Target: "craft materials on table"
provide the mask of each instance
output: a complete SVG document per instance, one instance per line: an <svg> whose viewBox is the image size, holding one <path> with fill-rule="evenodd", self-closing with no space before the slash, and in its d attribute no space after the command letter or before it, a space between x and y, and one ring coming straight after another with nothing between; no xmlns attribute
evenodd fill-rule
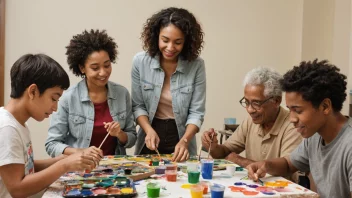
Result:
<svg viewBox="0 0 352 198"><path fill-rule="evenodd" d="M318 197L318 195L304 188L281 177L270 177L262 178L262 183L253 181L248 179L246 170L226 160L211 159L213 167L213 171L206 171L205 178L201 175L203 174L201 164L196 158L192 158L188 161L183 163L169 163L165 165L153 166L149 166L149 162L157 156L150 155L148 156L105 156L100 164L100 168L89 173L68 173L62 177L66 179L66 184L61 191L59 197L63 195L66 197L87 197L91 196L114 197L131 197L135 196L142 197L153 197L158 195L161 197L198 197L262 197L291 197ZM128 178L131 176L145 173L152 169L152 174L138 181ZM171 156L165 156L161 155L162 160L169 160ZM209 159L202 159L203 162L208 162ZM138 163L131 159L138 159ZM211 179L204 179L211 175ZM215 167L221 167L216 171ZM56 197L51 195L50 197Z"/></svg>

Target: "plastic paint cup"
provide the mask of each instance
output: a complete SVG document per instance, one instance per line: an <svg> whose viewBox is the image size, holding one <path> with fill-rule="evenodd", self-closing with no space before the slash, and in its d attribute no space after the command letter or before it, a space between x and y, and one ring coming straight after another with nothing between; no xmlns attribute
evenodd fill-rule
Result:
<svg viewBox="0 0 352 198"><path fill-rule="evenodd" d="M155 170L155 174L165 174L166 167L164 166L158 166L160 167L156 167Z"/></svg>
<svg viewBox="0 0 352 198"><path fill-rule="evenodd" d="M210 186L211 194L211 198L223 198L224 196L224 194L225 186L217 184L213 184L215 185Z"/></svg>
<svg viewBox="0 0 352 198"><path fill-rule="evenodd" d="M203 194L207 194L208 192L208 188L209 182L206 181L202 181L198 184L201 185L203 188Z"/></svg>
<svg viewBox="0 0 352 198"><path fill-rule="evenodd" d="M175 170L165 170L166 180L170 182L176 182L177 178L177 171Z"/></svg>
<svg viewBox="0 0 352 198"><path fill-rule="evenodd" d="M203 187L200 185L194 185L190 187L191 197L194 198L202 198L203 196Z"/></svg>
<svg viewBox="0 0 352 198"><path fill-rule="evenodd" d="M200 172L198 171L189 171L188 174L188 182L191 184L195 184L199 183Z"/></svg>
<svg viewBox="0 0 352 198"><path fill-rule="evenodd" d="M214 161L213 159L201 159L201 172L203 179L212 179L213 175L213 171Z"/></svg>
<svg viewBox="0 0 352 198"><path fill-rule="evenodd" d="M157 183L148 183L147 186L147 194L148 198L155 198L160 196L160 185Z"/></svg>
<svg viewBox="0 0 352 198"><path fill-rule="evenodd" d="M189 162L185 163L187 164L187 172L192 171L199 171L198 166L199 163L197 162Z"/></svg>
<svg viewBox="0 0 352 198"><path fill-rule="evenodd" d="M159 160L157 159L153 159L152 162L152 166L159 166Z"/></svg>
<svg viewBox="0 0 352 198"><path fill-rule="evenodd" d="M168 165L164 165L166 166L166 170L176 170L177 172L177 165L175 164L166 164Z"/></svg>
<svg viewBox="0 0 352 198"><path fill-rule="evenodd" d="M226 168L227 175L228 173L231 177L232 176L235 174L236 170L236 166L232 165L227 165Z"/></svg>

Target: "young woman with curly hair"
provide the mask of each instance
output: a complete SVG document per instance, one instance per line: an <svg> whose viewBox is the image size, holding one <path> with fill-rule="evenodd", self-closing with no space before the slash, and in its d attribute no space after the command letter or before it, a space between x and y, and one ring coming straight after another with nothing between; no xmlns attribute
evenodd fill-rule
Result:
<svg viewBox="0 0 352 198"><path fill-rule="evenodd" d="M90 30L74 36L67 47L67 60L70 69L74 75L84 78L80 82L66 91L61 98L57 112L52 115L48 137L45 145L47 153L52 156L57 156L61 154L71 154L78 151L82 151L99 155L121 155L126 154L125 148L129 148L135 145L136 139L136 134L133 116L130 96L128 90L124 87L108 80L112 71L112 63L114 63L117 56L117 45L113 38L109 37L105 31L94 30ZM104 139L108 132L110 134L102 145L101 150L97 149Z"/></svg>
<svg viewBox="0 0 352 198"><path fill-rule="evenodd" d="M160 153L168 154L173 153L173 161L184 161L191 155L196 155L197 148L195 135L199 131L204 119L206 94L206 78L204 62L199 56L203 45L203 32L200 25L192 13L184 9L171 7L163 10L155 14L146 21L141 36L145 52L141 52L136 55L133 60L132 77L132 101L133 111L136 121L141 127L137 137L135 154L153 154L157 148Z"/></svg>

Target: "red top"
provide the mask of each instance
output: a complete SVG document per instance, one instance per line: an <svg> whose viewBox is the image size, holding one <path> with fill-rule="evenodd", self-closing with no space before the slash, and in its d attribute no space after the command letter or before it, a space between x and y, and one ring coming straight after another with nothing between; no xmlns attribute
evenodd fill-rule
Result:
<svg viewBox="0 0 352 198"><path fill-rule="evenodd" d="M102 103L94 103L95 114L93 131L91 139L90 146L94 146L99 147L102 142L107 134L107 130L104 127L103 121L104 122L109 122L113 121L112 117L110 113L107 101L106 101ZM101 148L102 150L104 155L115 155L115 150L117 142L117 138L109 135L103 144Z"/></svg>

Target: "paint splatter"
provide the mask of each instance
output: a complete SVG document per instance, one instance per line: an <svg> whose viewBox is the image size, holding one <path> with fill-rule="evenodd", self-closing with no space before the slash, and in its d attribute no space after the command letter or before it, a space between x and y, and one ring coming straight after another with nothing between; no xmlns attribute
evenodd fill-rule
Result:
<svg viewBox="0 0 352 198"><path fill-rule="evenodd" d="M259 194L259 192L255 191L242 191L243 194L248 196L255 195Z"/></svg>
<svg viewBox="0 0 352 198"><path fill-rule="evenodd" d="M231 186L228 187L230 188L232 192L240 192L245 191L245 188L241 187Z"/></svg>

